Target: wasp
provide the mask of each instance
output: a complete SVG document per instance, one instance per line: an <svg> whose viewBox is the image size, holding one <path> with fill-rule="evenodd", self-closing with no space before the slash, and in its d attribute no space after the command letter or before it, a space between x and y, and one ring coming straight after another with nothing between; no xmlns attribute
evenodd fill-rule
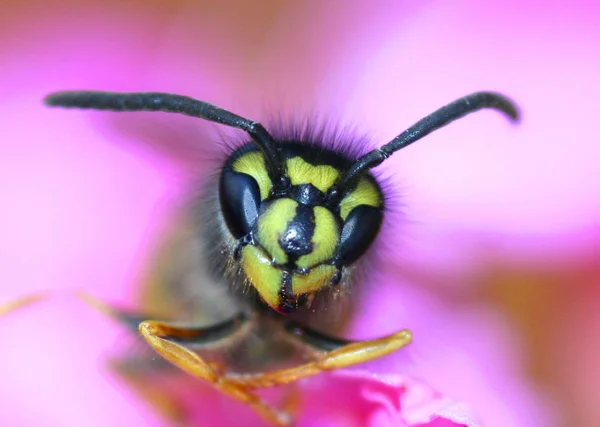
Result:
<svg viewBox="0 0 600 427"><path fill-rule="evenodd" d="M409 344L413 335L406 329L389 335L363 341L344 339L338 335L348 313L335 307L348 308L348 301L356 292L348 292L349 286L358 286L357 273L380 231L386 210L386 197L379 182L371 172L393 154L440 128L468 114L485 109L495 109L517 122L519 115L515 102L496 92L476 92L448 104L422 119L386 144L361 156L326 147L326 141L314 141L315 136L274 136L263 125L211 104L185 96L165 93L119 93L92 91L63 91L46 96L47 106L98 110L171 112L199 118L244 131L247 139L231 152L222 165L217 177L209 183L191 221L193 226L185 244L170 256L175 266L187 259L192 266L203 265L202 274L170 276L171 294L183 289L191 295L187 310L192 312L193 324L182 325L171 319L157 319L156 315L125 312L87 297L88 301L138 329L145 342L166 361L187 373L211 384L222 392L248 405L267 421L276 426L290 425L293 421L290 414L267 403L256 393L257 389L287 384L327 371L359 364L391 353Z"/></svg>

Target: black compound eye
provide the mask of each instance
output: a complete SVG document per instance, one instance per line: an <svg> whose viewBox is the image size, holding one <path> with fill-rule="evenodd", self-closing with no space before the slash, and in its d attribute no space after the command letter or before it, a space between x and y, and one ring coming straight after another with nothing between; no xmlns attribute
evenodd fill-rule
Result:
<svg viewBox="0 0 600 427"><path fill-rule="evenodd" d="M340 251L339 253L342 264L346 266L351 264L363 255L373 242L379 232L383 217L382 210L379 208L366 205L359 205L351 211L343 225L340 241Z"/></svg>
<svg viewBox="0 0 600 427"><path fill-rule="evenodd" d="M238 239L243 237L249 233L253 226L257 218L261 199L259 187L254 178L244 173L240 173L226 170L222 173L220 185L220 201L226 224L234 237Z"/></svg>

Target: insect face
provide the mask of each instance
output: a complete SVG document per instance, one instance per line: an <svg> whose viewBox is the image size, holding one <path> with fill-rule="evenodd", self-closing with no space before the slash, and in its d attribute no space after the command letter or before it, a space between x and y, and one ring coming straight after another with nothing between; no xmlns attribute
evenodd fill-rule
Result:
<svg viewBox="0 0 600 427"><path fill-rule="evenodd" d="M48 105L118 111L160 111L178 113L201 118L245 131L253 141L233 152L222 170L219 189L220 213L226 225L217 237L223 239L228 252L229 264L236 266L232 282L241 277L251 283L268 306L282 313L289 313L322 289L341 283L353 265L365 252L377 235L382 221L383 198L379 186L369 173L394 153L459 118L485 108L498 110L514 121L518 119L519 112L512 100L493 92L477 92L454 101L422 119L388 143L356 159L345 158L342 152L317 150L305 141L275 141L262 125L205 102L184 96L161 93L134 93L128 94L87 91L67 91L49 95L45 100Z"/></svg>
<svg viewBox="0 0 600 427"><path fill-rule="evenodd" d="M382 221L383 198L377 182L369 175L362 176L357 185L340 199L331 197L332 190L344 171L340 169L348 162L341 154L330 152L319 160L307 147L284 144L281 149L285 165L284 186L275 186L266 167L264 155L252 144L237 150L229 159L223 169L220 182L220 197L222 212L232 238L233 251L245 274L263 300L272 308L283 313L289 313L297 307L299 299L309 298L324 288L337 285L354 263L369 247L377 235Z"/></svg>

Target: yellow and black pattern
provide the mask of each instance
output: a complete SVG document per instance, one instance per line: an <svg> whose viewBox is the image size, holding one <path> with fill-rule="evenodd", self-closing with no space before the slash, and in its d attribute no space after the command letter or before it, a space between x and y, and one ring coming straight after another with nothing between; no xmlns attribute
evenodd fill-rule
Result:
<svg viewBox="0 0 600 427"><path fill-rule="evenodd" d="M331 165L314 165L297 155L286 160L286 167L287 173L293 185L310 184L325 194L333 186L341 174L340 170ZM341 202L341 217L345 220L351 210L361 204L376 207L383 207L383 197L379 186L372 177L368 175L360 179L355 189L347 193ZM250 151L236 158L233 162L232 169L237 172L248 174L256 180L260 188L261 200L265 200L268 196L272 187L272 183L268 175L263 154L259 151Z"/></svg>
<svg viewBox="0 0 600 427"><path fill-rule="evenodd" d="M243 148L231 156L225 167L226 182L243 182L242 188L235 189L238 198L261 199L257 204L256 221L246 224L246 229L251 229L239 251L242 270L267 304L281 311L287 311L286 306L296 304L298 296L311 294L339 281L343 270L347 265L345 254L355 258L364 252L378 231L383 205L382 193L376 181L369 175L363 176L352 190L347 192L338 204L332 207L327 204L327 194L335 185L344 172L344 158L328 162L326 157L315 158L313 151L300 152L297 148L285 153L286 174L291 186L286 194L273 196L272 191L273 184L265 164L265 158L259 150ZM348 244L358 244L364 247L347 249ZM235 210L244 213L249 209L246 205ZM361 222L365 222L367 229L360 234ZM342 234L351 237L343 241Z"/></svg>
<svg viewBox="0 0 600 427"><path fill-rule="evenodd" d="M261 200L265 200L269 195L272 185L271 179L269 178L265 163L263 154L258 151L253 151L244 154L236 159L232 166L232 168L235 172L244 173L253 177L257 183L260 190Z"/></svg>

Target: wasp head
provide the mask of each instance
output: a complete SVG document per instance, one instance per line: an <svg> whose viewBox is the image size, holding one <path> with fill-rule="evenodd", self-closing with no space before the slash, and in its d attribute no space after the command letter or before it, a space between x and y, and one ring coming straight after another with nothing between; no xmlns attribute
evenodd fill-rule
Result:
<svg viewBox="0 0 600 427"><path fill-rule="evenodd" d="M225 222L237 245L235 251L244 274L266 304L280 313L290 313L299 306L299 301L324 289L336 286L349 271L351 266L364 254L377 235L381 224L383 199L378 185L371 176L362 176L356 186L334 201L328 196L343 172L333 165L304 156L299 152L284 152L286 163L285 185L274 185L266 167L263 155L259 150L241 150L233 154L224 167L220 182L220 200Z"/></svg>

